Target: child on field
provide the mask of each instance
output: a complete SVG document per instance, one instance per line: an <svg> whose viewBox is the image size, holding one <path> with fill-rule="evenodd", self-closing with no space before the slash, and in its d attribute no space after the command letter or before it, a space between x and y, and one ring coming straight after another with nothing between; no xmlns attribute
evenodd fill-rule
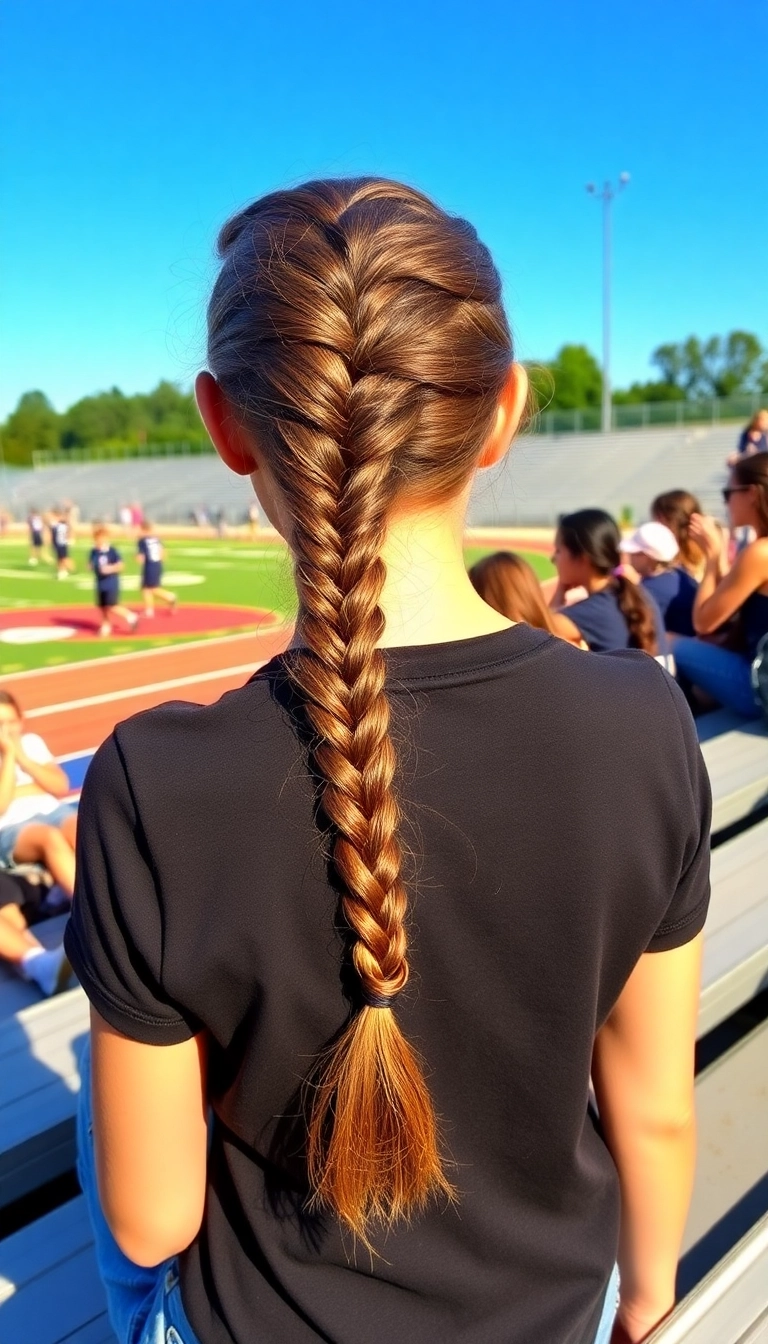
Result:
<svg viewBox="0 0 768 1344"><path fill-rule="evenodd" d="M36 566L44 556L44 520L39 511L33 506L28 515L27 522L29 533L30 548L29 553L29 562L30 566Z"/></svg>
<svg viewBox="0 0 768 1344"><path fill-rule="evenodd" d="M144 602L144 615L153 618L155 614L154 604L157 599L167 606L169 614L173 614L176 604L176 595L161 586L164 549L161 541L155 534L149 520L141 523L140 536L137 547L137 558L142 567L141 585Z"/></svg>
<svg viewBox="0 0 768 1344"><path fill-rule="evenodd" d="M74 564L69 553L70 527L64 511L58 510L53 513L50 524L51 540L54 553L58 579L66 579L74 569Z"/></svg>
<svg viewBox="0 0 768 1344"><path fill-rule="evenodd" d="M119 552L109 542L109 535L106 526L97 526L94 531L94 544L89 557L89 564L96 578L96 604L101 613L102 621L99 634L106 637L112 633L111 616L116 615L126 622L132 631L137 627L139 616L119 603L119 575L125 566Z"/></svg>

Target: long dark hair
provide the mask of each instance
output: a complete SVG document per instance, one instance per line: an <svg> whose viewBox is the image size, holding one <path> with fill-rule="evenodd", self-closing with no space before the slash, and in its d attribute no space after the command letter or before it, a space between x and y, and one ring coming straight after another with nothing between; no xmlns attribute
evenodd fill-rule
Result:
<svg viewBox="0 0 768 1344"><path fill-rule="evenodd" d="M605 511L598 509L584 509L561 517L558 526L558 536L562 545L575 557L584 556L597 573L604 576L611 575L611 584L616 594L618 606L628 626L631 646L656 656L659 651L653 609L640 587L625 577L614 573L621 563L620 550L621 536L615 520Z"/></svg>
<svg viewBox="0 0 768 1344"><path fill-rule="evenodd" d="M755 454L740 456L731 468L731 475L740 487L757 486L755 504L760 522L760 531L762 536L768 535L768 452L760 452Z"/></svg>
<svg viewBox="0 0 768 1344"><path fill-rule="evenodd" d="M405 890L394 779L396 760L380 641L385 621L380 602L386 571L381 552L392 511L402 500L438 503L454 498L466 487L493 424L513 356L498 272L471 225L444 212L421 193L392 181L361 179L313 182L257 200L224 225L218 244L222 264L208 308L208 365L273 471L287 510L300 606L298 628L304 648L288 665L315 734L314 763L322 782L322 811L332 825L332 862L351 939L360 1002L311 1084L307 1139L309 1177L314 1196L365 1241L373 1223L387 1225L418 1210L432 1194L452 1194L441 1159L436 1122L421 1062L400 1029L394 1005L408 978Z"/></svg>

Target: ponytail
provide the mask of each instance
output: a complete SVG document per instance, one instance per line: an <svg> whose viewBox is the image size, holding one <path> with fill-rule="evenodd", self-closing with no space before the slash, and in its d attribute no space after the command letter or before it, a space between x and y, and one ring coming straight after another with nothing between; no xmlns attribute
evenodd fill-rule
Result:
<svg viewBox="0 0 768 1344"><path fill-rule="evenodd" d="M434 1196L456 1197L445 1173L437 1124L421 1061L399 1027L397 1001L408 980L407 895L401 871L395 753L380 642L385 622L380 600L386 574L382 553L391 512L403 501L438 504L457 497L467 485L492 426L512 359L512 346L494 263L469 224L445 214L421 194L394 182L362 179L313 183L257 201L226 224L218 240L222 265L208 309L210 368L266 459L285 507L300 607L297 628L303 645L285 662L311 727L322 811L330 826L332 876L340 894L355 988L349 1019L307 1082L307 1158L312 1204L329 1210L368 1247L374 1226L385 1229L417 1212Z"/></svg>
<svg viewBox="0 0 768 1344"><path fill-rule="evenodd" d="M655 657L659 652L658 642L653 610L646 596L640 586L623 576L617 575L613 579L618 605L630 631L630 646L644 651Z"/></svg>

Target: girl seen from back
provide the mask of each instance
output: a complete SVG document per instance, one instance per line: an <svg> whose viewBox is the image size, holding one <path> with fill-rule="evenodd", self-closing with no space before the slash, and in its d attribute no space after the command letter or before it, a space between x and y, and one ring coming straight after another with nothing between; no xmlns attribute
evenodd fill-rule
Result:
<svg viewBox="0 0 768 1344"><path fill-rule="evenodd" d="M609 514L600 509L584 509L560 518L556 535L553 560L558 573L558 587L552 599L553 606L563 602L568 591L580 587L586 589L588 597L571 604L561 614L572 639L583 638L591 651L600 652L633 648L643 650L666 664L668 647L661 615L651 595L619 572L621 538L618 527Z"/></svg>
<svg viewBox="0 0 768 1344"><path fill-rule="evenodd" d="M294 645L213 706L165 705L122 723L94 757L83 791L77 893L66 946L92 1004L92 1036L79 1126L80 1164L117 1339L140 1344L174 1333L185 1344L309 1344L407 1344L591 1344L642 1339L673 1304L675 1271L693 1176L693 1060L701 946L708 896L709 791L688 708L671 680L645 655L593 658L491 609L474 590L463 565L463 524L474 474L505 455L526 404L526 372L515 362L496 269L473 229L413 189L378 178L317 182L257 200L222 229L221 266L209 307L208 371L197 378L198 404L224 463L251 480L264 512L291 546L300 604ZM593 1078L601 1123L589 1107Z"/></svg>
<svg viewBox="0 0 768 1344"><path fill-rule="evenodd" d="M535 628L545 630L580 646L584 641L573 636L564 617L547 606L539 581L531 565L520 556L512 552L500 551L482 558L471 567L469 574L473 587L492 608L512 621L521 621Z"/></svg>
<svg viewBox="0 0 768 1344"><path fill-rule="evenodd" d="M741 639L741 651L718 647L697 637L675 640L674 651L679 675L724 706L749 718L759 717L763 708L753 685L752 668L761 641L768 632L768 452L742 455L731 467L728 485L723 491L732 529L752 527L757 538L737 553L730 571L721 577L724 532L715 519L698 514L691 519L690 532L705 557L705 571L693 605L693 624L698 636L712 635L737 616Z"/></svg>

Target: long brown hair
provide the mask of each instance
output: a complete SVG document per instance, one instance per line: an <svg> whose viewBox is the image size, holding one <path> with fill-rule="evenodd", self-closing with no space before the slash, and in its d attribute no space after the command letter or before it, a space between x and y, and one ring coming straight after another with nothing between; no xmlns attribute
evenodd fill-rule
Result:
<svg viewBox="0 0 768 1344"><path fill-rule="evenodd" d="M695 496L686 490L674 489L658 495L651 504L651 514L653 519L664 524L672 531L678 542L679 552L687 568L695 573L701 569L704 561L703 553L700 548L692 539L689 532L691 518L694 513L699 514L703 512L701 504Z"/></svg>
<svg viewBox="0 0 768 1344"><path fill-rule="evenodd" d="M448 215L416 190L383 179L317 181L257 201L226 223L219 237L221 268L208 309L210 368L264 454L289 513L303 650L287 663L315 734L314 763L322 781L322 808L332 827L332 863L351 940L359 997L347 1026L310 1080L307 1140L308 1171L315 1202L329 1208L367 1244L373 1225L387 1226L419 1209L433 1194L454 1194L445 1173L434 1111L420 1060L401 1032L393 1007L408 978L406 911L394 778L396 765L380 640L386 622L379 602L386 574L381 554L391 510L401 500L442 503L465 487L491 429L513 355L510 333L501 302L499 275L470 224Z"/></svg>
<svg viewBox="0 0 768 1344"><path fill-rule="evenodd" d="M562 545L575 556L585 556L595 571L601 575L612 575L611 584L616 594L618 606L628 626L630 647L635 647L656 656L659 651L653 609L639 586L622 575L613 573L618 569L621 560L620 549L621 537L617 524L609 514L599 509L584 509L561 517L558 526L558 536Z"/></svg>
<svg viewBox="0 0 768 1344"><path fill-rule="evenodd" d="M760 452L755 454L740 456L731 467L731 475L739 486L757 486L755 504L760 524L760 532L762 536L768 535L768 452Z"/></svg>
<svg viewBox="0 0 768 1344"><path fill-rule="evenodd" d="M533 627L555 633L552 615L545 602L539 581L533 569L525 559L513 552L500 551L480 559L468 572L473 586L486 603L510 620L524 622Z"/></svg>

